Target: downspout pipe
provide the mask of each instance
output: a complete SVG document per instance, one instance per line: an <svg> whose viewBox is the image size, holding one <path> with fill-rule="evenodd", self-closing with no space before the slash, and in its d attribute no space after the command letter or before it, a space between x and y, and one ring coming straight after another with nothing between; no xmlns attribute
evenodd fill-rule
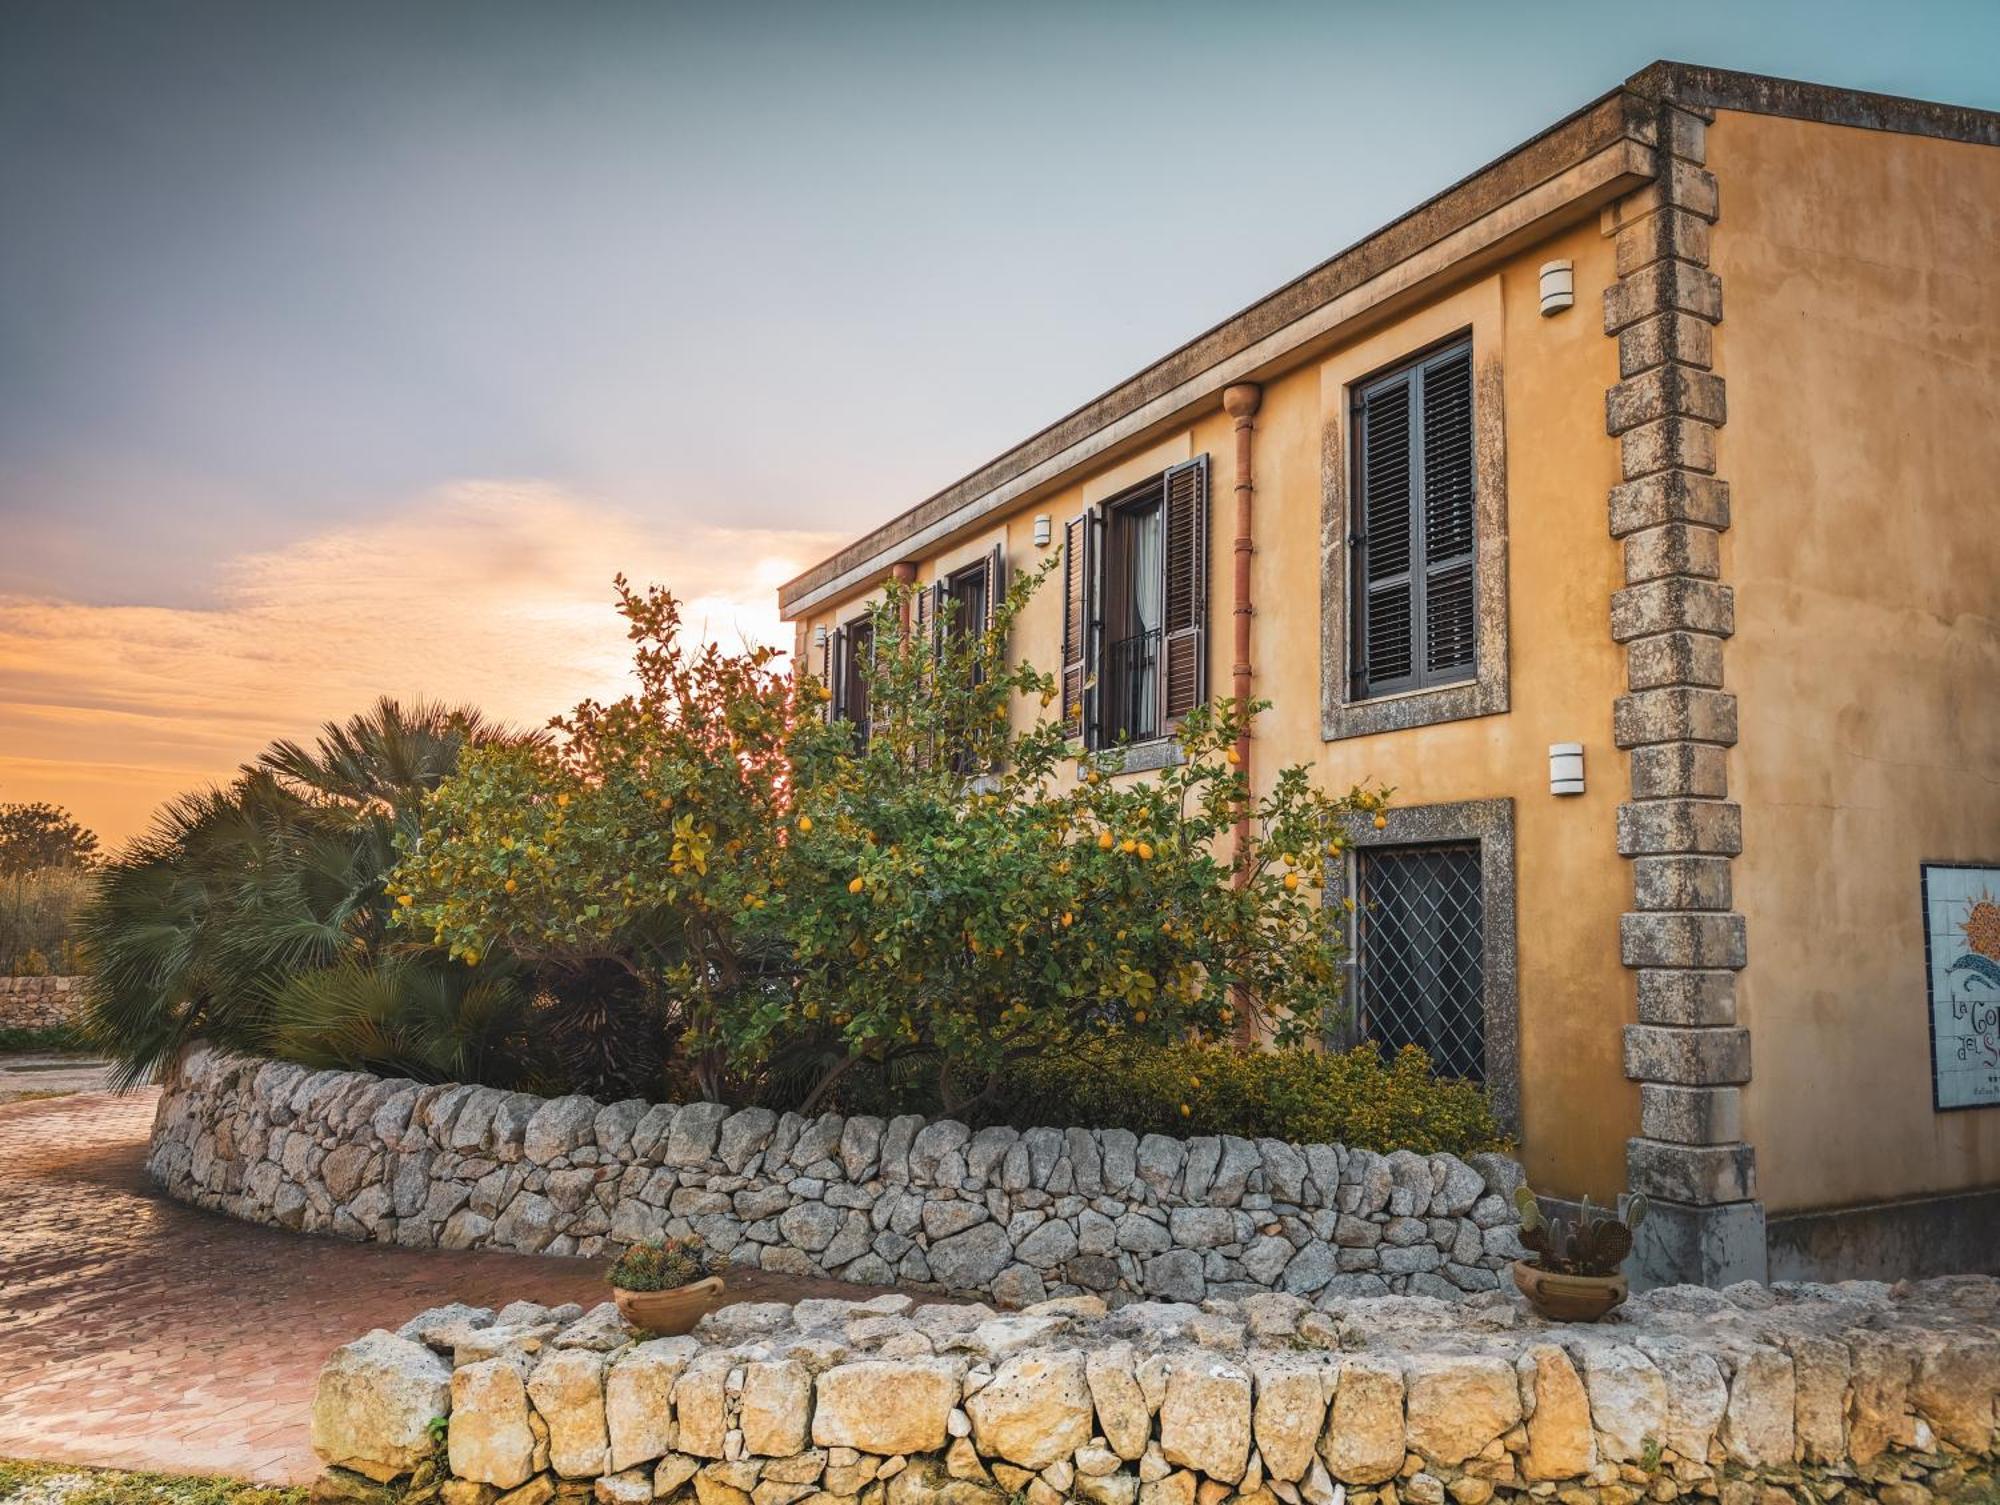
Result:
<svg viewBox="0 0 2000 1505"><path fill-rule="evenodd" d="M912 585L917 581L918 567L914 561L897 562L892 568L891 577L897 584ZM906 594L899 605L899 618L902 631L906 638L911 628L912 616L912 598Z"/></svg>
<svg viewBox="0 0 2000 1505"><path fill-rule="evenodd" d="M1254 798L1248 713L1254 690L1252 655L1252 558L1254 551L1254 419L1261 405L1262 387L1255 383L1242 383L1230 386L1223 392L1223 407L1235 424L1235 534L1233 548L1233 649L1231 690L1241 722L1235 746L1237 769L1252 793L1239 808L1233 832L1232 884L1240 889L1250 879L1251 810ZM1237 999L1236 1029L1241 1043L1252 1043L1253 1027L1245 1001Z"/></svg>
<svg viewBox="0 0 2000 1505"><path fill-rule="evenodd" d="M1257 383L1232 384L1223 394L1224 409L1235 423L1235 534L1233 548L1233 651L1231 692L1243 721L1235 746L1239 771L1248 782L1251 778L1251 740L1247 718L1254 687L1252 656L1252 558L1254 551L1254 418L1261 405L1262 389ZM1248 880L1247 862L1250 840L1250 813L1247 804L1239 813L1234 830L1235 880L1239 887Z"/></svg>

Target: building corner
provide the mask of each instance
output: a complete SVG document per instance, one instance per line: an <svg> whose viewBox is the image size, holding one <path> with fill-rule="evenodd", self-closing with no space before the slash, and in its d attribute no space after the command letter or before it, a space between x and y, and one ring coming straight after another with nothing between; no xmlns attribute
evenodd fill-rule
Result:
<svg viewBox="0 0 2000 1505"><path fill-rule="evenodd" d="M1723 647L1733 630L1733 591L1722 578L1720 535L1729 526L1730 488L1716 473L1716 433L1725 420L1724 382L1714 369L1713 330L1721 318L1721 283L1710 267L1710 234L1718 215L1717 184L1704 165L1708 112L1676 104L1669 89L1656 103L1655 181L1604 210L1603 229L1616 243L1616 280L1605 292L1605 331L1619 343L1619 382L1606 392L1607 430L1620 444L1622 482L1609 493L1610 530L1623 546L1625 582L1610 603L1612 635L1626 649L1627 691L1614 705L1614 736L1629 760L1630 799L1618 809L1618 850L1632 864L1634 902L1620 922L1621 960L1635 974L1638 1022L1624 1028L1624 1070L1641 1090L1641 1131L1627 1146L1627 1185L1653 1203L1638 1238L1636 1271L1642 1286L1686 1282L1716 1285L1766 1277L1764 1209L1757 1199L1754 1148L1742 1138L1740 1090L1751 1074L1750 1033L1737 1019L1736 980L1747 959L1745 920L1732 906L1731 860L1741 849L1741 808L1728 798L1727 751L1737 739L1737 700L1724 688Z"/></svg>

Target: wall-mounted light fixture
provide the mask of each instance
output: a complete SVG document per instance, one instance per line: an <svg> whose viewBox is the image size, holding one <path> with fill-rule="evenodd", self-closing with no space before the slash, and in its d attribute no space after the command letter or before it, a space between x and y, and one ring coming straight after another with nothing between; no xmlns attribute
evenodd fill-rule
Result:
<svg viewBox="0 0 2000 1505"><path fill-rule="evenodd" d="M1567 259L1546 262L1540 269L1540 312L1546 318L1574 305L1574 286L1573 263Z"/></svg>
<svg viewBox="0 0 2000 1505"><path fill-rule="evenodd" d="M1549 745L1549 791L1555 795L1577 795L1585 792L1584 758L1583 744L1576 742L1563 742Z"/></svg>
<svg viewBox="0 0 2000 1505"><path fill-rule="evenodd" d="M828 638L828 630L826 626L822 625L815 628L813 638L815 646L823 647L826 643Z"/></svg>
<svg viewBox="0 0 2000 1505"><path fill-rule="evenodd" d="M1046 547L1052 542L1052 520L1050 515L1042 514L1034 516L1032 537L1035 547Z"/></svg>

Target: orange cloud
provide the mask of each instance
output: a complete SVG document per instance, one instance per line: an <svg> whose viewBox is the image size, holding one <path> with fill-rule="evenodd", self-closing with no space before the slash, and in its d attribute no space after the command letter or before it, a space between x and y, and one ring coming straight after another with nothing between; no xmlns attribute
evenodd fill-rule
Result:
<svg viewBox="0 0 2000 1505"><path fill-rule="evenodd" d="M464 483L424 497L390 519L320 533L280 551L244 556L227 564L214 606L202 609L94 605L0 595L0 800L55 799L115 844L140 830L161 799L226 775L274 736L299 734L360 709L379 693L470 702L518 724L537 724L584 696L621 692L630 646L610 605L613 574L669 585L682 599L689 628L723 642L791 643L775 612L775 586L836 544L834 535L650 524L547 486Z"/></svg>

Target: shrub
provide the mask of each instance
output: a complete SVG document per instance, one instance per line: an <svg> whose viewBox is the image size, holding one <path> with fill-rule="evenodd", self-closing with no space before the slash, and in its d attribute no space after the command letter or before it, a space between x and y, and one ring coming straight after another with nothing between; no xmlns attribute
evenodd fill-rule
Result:
<svg viewBox="0 0 2000 1505"><path fill-rule="evenodd" d="M272 745L229 786L184 796L168 805L151 830L101 869L94 894L79 916L78 928L92 964L84 1032L119 1063L120 1085L140 1079L200 1035L244 1051L269 1049L273 996L300 974L348 965L369 966L386 951L389 902L383 888L399 828L414 824L421 797L455 766L462 747L520 741L471 711L426 705L405 708L385 698L370 714L326 727L315 749L284 741Z"/></svg>
<svg viewBox="0 0 2000 1505"><path fill-rule="evenodd" d="M54 866L0 877L0 976L72 975L83 967L75 932L79 913L93 891L94 876L77 866Z"/></svg>
<svg viewBox="0 0 2000 1505"><path fill-rule="evenodd" d="M999 1091L1013 1065L1113 1033L1163 1043L1254 1029L1285 1043L1315 1035L1338 1010L1340 947L1316 897L1322 863L1340 850L1346 818L1381 807L1380 793L1324 794L1294 767L1255 801L1231 761L1240 725L1233 705L1196 711L1179 728L1181 762L1148 780L1113 782L1113 752L1078 763L1055 717L1053 680L1006 657L1007 630L1043 577L1017 579L982 634L904 631L907 588L893 587L874 620L870 740L820 718L824 688L780 673L769 650L689 649L671 595L618 588L637 651L638 694L608 706L587 702L558 723L560 746L476 752L435 794L391 881L399 926L467 961L507 950L545 966L620 966L653 999L705 1096L764 1099L808 1113L831 1101L895 1095L915 1107L970 1114ZM1251 834L1239 867L1228 842L1240 816Z"/></svg>
<svg viewBox="0 0 2000 1505"><path fill-rule="evenodd" d="M1227 1133L1251 1138L1268 1136L1297 1143L1337 1143L1384 1152L1396 1149L1462 1154L1506 1148L1507 1142L1494 1121L1486 1094L1475 1084L1436 1079L1422 1050L1410 1045L1386 1061L1376 1048L1364 1045L1342 1053L1307 1049L1249 1051L1196 1043L1161 1044L1115 1036L1017 1065L993 1111L980 1120L1030 1126L1120 1127L1181 1137Z"/></svg>
<svg viewBox="0 0 2000 1505"><path fill-rule="evenodd" d="M684 1238L667 1238L641 1242L628 1247L610 1269L606 1278L612 1286L629 1291L650 1292L675 1289L705 1278L712 1269L708 1251L698 1235Z"/></svg>

